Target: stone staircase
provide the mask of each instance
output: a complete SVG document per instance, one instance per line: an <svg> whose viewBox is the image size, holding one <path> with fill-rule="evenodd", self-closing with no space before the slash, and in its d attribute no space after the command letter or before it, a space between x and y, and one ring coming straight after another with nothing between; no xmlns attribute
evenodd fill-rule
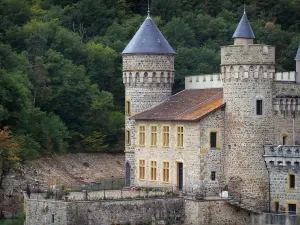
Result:
<svg viewBox="0 0 300 225"><path fill-rule="evenodd" d="M259 214L262 213L261 211L256 209L256 208L253 207L243 203L231 198L229 198L224 201L228 203L228 204L233 206L236 207L243 209L247 211Z"/></svg>

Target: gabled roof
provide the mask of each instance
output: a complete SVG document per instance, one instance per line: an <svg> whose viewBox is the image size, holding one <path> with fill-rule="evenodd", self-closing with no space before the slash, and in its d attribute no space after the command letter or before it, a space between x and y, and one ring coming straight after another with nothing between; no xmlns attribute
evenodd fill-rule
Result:
<svg viewBox="0 0 300 225"><path fill-rule="evenodd" d="M148 16L135 35L129 43L122 53L125 54L145 53L149 53L156 54L154 53L163 54L175 54L175 52L163 35L160 31L157 26L152 20L150 16L148 14Z"/></svg>
<svg viewBox="0 0 300 225"><path fill-rule="evenodd" d="M295 59L296 60L300 60L300 47L299 45Z"/></svg>
<svg viewBox="0 0 300 225"><path fill-rule="evenodd" d="M255 39L255 35L254 34L250 24L246 15L246 11L244 9L244 13L238 25L238 26L235 31L232 38L234 38L232 39L238 38Z"/></svg>
<svg viewBox="0 0 300 225"><path fill-rule="evenodd" d="M131 119L140 120L164 120L195 121L199 120L210 113L224 106L223 101L223 89L219 88L213 88L211 89L199 89L185 90L176 94L172 96L167 100L162 103L147 110L131 117Z"/></svg>

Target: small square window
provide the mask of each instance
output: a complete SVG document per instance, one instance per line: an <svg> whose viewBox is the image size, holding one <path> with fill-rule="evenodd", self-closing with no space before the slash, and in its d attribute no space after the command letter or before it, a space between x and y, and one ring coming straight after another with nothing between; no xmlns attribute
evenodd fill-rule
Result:
<svg viewBox="0 0 300 225"><path fill-rule="evenodd" d="M216 171L211 171L211 180L214 181L216 180Z"/></svg>
<svg viewBox="0 0 300 225"><path fill-rule="evenodd" d="M261 100L257 100L256 103L256 114L258 115L262 115L263 113L263 101Z"/></svg>

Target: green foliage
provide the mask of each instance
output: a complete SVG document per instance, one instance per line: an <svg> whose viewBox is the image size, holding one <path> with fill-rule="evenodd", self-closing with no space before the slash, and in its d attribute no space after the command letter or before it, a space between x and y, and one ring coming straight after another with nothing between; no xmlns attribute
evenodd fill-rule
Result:
<svg viewBox="0 0 300 225"><path fill-rule="evenodd" d="M129 0L0 0L0 129L8 125L18 146L17 156L24 160L30 160L40 156L56 153L74 152L115 151L124 140L124 117L123 113L124 95L124 87L122 83L121 58L120 54L144 20L147 9L147 1ZM184 77L190 75L219 72L220 58L220 46L232 43L232 35L242 15L244 1L222 0L152 0L151 5L151 16L177 53L175 61L175 92L184 88ZM293 0L246 0L248 17L254 30L258 42L276 46L277 71L294 70L294 57L300 42L300 2Z"/></svg>

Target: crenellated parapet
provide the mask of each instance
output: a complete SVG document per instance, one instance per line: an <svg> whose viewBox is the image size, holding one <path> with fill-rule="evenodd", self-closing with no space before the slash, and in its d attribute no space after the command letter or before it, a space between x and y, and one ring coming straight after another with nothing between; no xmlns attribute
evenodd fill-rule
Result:
<svg viewBox="0 0 300 225"><path fill-rule="evenodd" d="M264 155L265 161L268 167L296 167L300 170L300 145L278 145L280 146L274 145L265 145L264 148Z"/></svg>
<svg viewBox="0 0 300 225"><path fill-rule="evenodd" d="M266 45L250 44L252 45L235 45L225 46L221 47L221 66L240 65L254 65L252 64L259 65L274 65L275 63L275 47Z"/></svg>

